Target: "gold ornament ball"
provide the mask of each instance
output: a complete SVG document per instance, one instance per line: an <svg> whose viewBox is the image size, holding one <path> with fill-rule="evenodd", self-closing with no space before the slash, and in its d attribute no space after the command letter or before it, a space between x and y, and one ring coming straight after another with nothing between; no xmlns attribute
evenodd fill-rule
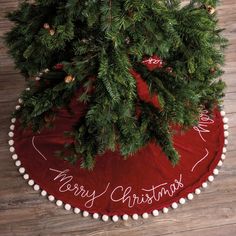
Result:
<svg viewBox="0 0 236 236"><path fill-rule="evenodd" d="M70 83L74 81L75 79L76 78L70 75L69 75L65 77L65 83Z"/></svg>
<svg viewBox="0 0 236 236"><path fill-rule="evenodd" d="M50 25L47 23L46 23L43 25L44 29L50 29Z"/></svg>
<svg viewBox="0 0 236 236"><path fill-rule="evenodd" d="M51 36L55 35L55 30L54 29L50 29L49 33L50 33Z"/></svg>
<svg viewBox="0 0 236 236"><path fill-rule="evenodd" d="M207 6L207 10L210 15L211 13L211 15L215 13L215 11L216 11L214 7L210 6Z"/></svg>

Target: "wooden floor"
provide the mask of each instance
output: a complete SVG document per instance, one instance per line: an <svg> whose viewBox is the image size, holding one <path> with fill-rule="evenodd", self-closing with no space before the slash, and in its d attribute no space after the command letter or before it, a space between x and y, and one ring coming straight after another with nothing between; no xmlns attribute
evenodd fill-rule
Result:
<svg viewBox="0 0 236 236"><path fill-rule="evenodd" d="M163 216L163 214L156 218L151 217L149 220L144 220L113 223L111 222L106 223L88 218L83 218L72 213L59 208L32 190L23 180L18 173L11 159L8 149L8 128L10 124L10 115L14 108L16 100L20 92L24 87L24 80L14 69L13 63L8 55L1 39L0 44L0 235L4 236L15 235L29 236L40 235L55 235L118 236L126 235L129 236L152 236L164 235L187 236L232 236L236 235L236 123L236 9L236 0L222 0L221 6L218 8L218 12L221 26L226 28L225 33L231 44L226 53L226 57L225 74L223 78L227 83L228 87L226 91L225 108L230 120L230 137L227 158L224 165L214 183L200 195L196 197L193 201ZM15 9L18 1L10 0L0 0L0 37L9 29L11 25L4 17L4 12Z"/></svg>

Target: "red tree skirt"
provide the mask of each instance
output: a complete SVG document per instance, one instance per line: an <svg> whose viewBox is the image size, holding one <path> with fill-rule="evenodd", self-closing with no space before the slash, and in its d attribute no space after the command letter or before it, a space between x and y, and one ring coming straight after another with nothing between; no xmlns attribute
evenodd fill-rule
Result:
<svg viewBox="0 0 236 236"><path fill-rule="evenodd" d="M65 209L70 210L72 206L76 214L82 209L84 217L94 212L93 217L98 218L99 214L103 215L103 220L108 220L111 215L114 221L119 220L118 216L123 216L124 220L128 219L128 215L132 215L133 219L137 219L139 214L147 219L149 212L156 216L159 209L166 213L169 207L177 208L179 204L184 204L186 199L192 200L195 194L201 193L201 187L207 188L207 181L213 181L218 172L217 166L221 166L227 149L223 146L228 142L223 138L228 136L227 125L227 118L222 119L224 112L215 111L213 117L209 116L208 112L204 111L199 120L199 125L183 134L179 131L174 137L175 146L181 156L180 164L174 168L159 147L152 143L142 148L139 152L125 160L116 152L109 152L96 158L95 170L91 171L80 169L79 164L74 166L54 156L55 151L62 149L65 140L63 132L70 129L76 121L84 108L77 108L77 114L72 116L62 109L56 118L54 128L45 130L40 134L33 134L29 131L23 131L14 117L12 121L10 136L14 138L9 141L11 151L21 174L35 190L43 190L41 194L48 197L50 201L55 201L58 206L64 205Z"/></svg>

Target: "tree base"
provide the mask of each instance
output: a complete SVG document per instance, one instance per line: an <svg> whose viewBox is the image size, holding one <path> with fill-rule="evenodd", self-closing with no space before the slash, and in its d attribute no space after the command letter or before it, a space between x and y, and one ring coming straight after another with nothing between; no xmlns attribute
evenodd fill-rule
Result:
<svg viewBox="0 0 236 236"><path fill-rule="evenodd" d="M124 160L118 152L107 152L103 155L96 158L96 164L94 170L90 171L80 168L80 163L74 166L65 161L55 157L55 151L62 150L65 141L64 132L69 130L76 121L83 108L78 108L78 114L72 116L63 109L59 113L55 120L54 128L46 129L39 134L33 134L30 130L24 131L20 128L19 122L13 117L9 135L11 138L9 142L13 160L24 178L36 191L40 191L42 196L48 196L49 200L68 210L72 209L76 213L82 212L83 216L89 216L89 213L93 214L93 218L101 218L106 222L110 215L113 221L118 221L120 216L126 221L130 216L134 219L138 219L139 215L146 219L150 214L157 216L161 210L165 214L171 209L177 208L179 204L183 204L188 200L192 200L195 194L199 194L208 184L214 180L214 176L217 175L225 157L228 133L227 118L221 118L226 114L222 111L216 110L211 118L207 111L203 112L199 120L199 125L182 134L179 127L174 138L175 146L181 156L181 160L177 166L173 167L158 145L151 143L141 149L134 155Z"/></svg>

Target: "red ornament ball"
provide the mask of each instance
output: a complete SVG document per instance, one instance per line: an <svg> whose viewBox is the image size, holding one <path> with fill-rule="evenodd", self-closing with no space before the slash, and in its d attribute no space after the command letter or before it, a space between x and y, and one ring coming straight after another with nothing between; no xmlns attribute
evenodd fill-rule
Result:
<svg viewBox="0 0 236 236"><path fill-rule="evenodd" d="M64 65L60 63L57 64L53 67L57 70L62 70L64 67Z"/></svg>

